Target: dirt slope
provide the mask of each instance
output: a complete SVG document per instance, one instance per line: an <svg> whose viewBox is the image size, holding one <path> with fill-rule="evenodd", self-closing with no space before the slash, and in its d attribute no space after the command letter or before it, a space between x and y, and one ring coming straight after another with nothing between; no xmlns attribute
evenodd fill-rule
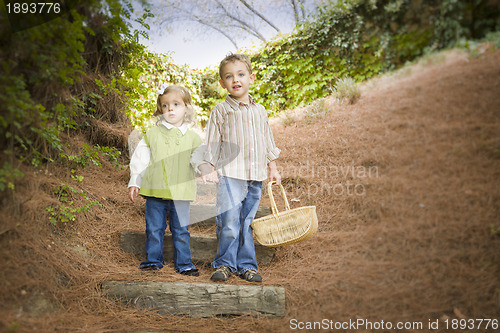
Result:
<svg viewBox="0 0 500 333"><path fill-rule="evenodd" d="M323 102L324 112L311 121L307 118L286 127L278 120L273 121L275 138L282 151L279 163L292 206L317 205L320 224L318 234L309 241L279 249L274 264L260 267L265 284L277 284L286 287L287 315L280 319L246 317L199 319L165 317L121 307L102 297L99 287L101 281L111 279L208 282L212 269L202 266L199 279L175 275L172 263L157 274L139 272L137 259L119 251L118 234L122 231L143 231L143 202L132 204L127 199L128 170L116 170L108 164L79 172L84 178L83 182L72 181L69 171L52 165L41 171L26 169L25 183L17 187L14 196L4 198L1 206L0 255L2 262L0 296L0 329L21 332L44 332L235 331L284 332L313 321L343 322L362 318L373 322L421 322L424 329L400 330L404 332L428 331L428 322L438 320L439 331L445 331L445 319L500 318L500 51L489 50L477 58L453 51L364 84L361 99L355 105L339 104L331 98ZM49 228L46 207L57 200L51 190L65 182L103 206L82 214L65 228ZM356 329L331 331L377 331L361 326ZM71 141L77 147L83 140L75 136ZM192 233L214 232L193 227ZM234 277L229 283L246 284Z"/></svg>

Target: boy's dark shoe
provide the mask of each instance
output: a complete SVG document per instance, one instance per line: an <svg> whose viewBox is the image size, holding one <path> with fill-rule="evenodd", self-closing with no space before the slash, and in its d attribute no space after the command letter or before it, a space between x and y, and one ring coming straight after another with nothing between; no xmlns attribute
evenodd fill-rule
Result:
<svg viewBox="0 0 500 333"><path fill-rule="evenodd" d="M199 276L199 272L198 269L190 269L180 272L180 274L190 276Z"/></svg>
<svg viewBox="0 0 500 333"><path fill-rule="evenodd" d="M255 270L249 269L239 276L243 279L250 282L262 282L262 278Z"/></svg>
<svg viewBox="0 0 500 333"><path fill-rule="evenodd" d="M156 265L152 264L150 265L146 265L142 266L141 264L140 268L141 270L146 271L158 271L160 268Z"/></svg>
<svg viewBox="0 0 500 333"><path fill-rule="evenodd" d="M211 280L216 281L227 281L231 274L231 273L230 269L226 266L221 266L216 269L216 271L212 274L211 279Z"/></svg>

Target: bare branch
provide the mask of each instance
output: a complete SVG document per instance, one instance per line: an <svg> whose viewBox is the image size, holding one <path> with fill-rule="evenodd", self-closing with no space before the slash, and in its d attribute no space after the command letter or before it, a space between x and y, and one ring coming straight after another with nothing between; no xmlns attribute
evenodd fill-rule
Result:
<svg viewBox="0 0 500 333"><path fill-rule="evenodd" d="M247 1L243 0L239 0L240 2L252 12L259 17L273 28L279 33L280 31L278 28L267 19L259 12L250 5Z"/></svg>
<svg viewBox="0 0 500 333"><path fill-rule="evenodd" d="M188 12L183 8L173 5L172 5L174 9L180 12L185 13L187 17L189 17L194 21L204 26L206 26L218 32L228 39L233 45L236 50L239 48L234 38L230 35L221 27L217 25L217 24L204 19L197 15L192 12Z"/></svg>
<svg viewBox="0 0 500 333"><path fill-rule="evenodd" d="M302 14L302 19L305 19L306 17L305 4L305 0L299 0L297 1L301 4L299 6L301 10Z"/></svg>
<svg viewBox="0 0 500 333"><path fill-rule="evenodd" d="M242 29L250 33L260 39L261 41L265 42L266 38L254 27L250 24L240 19L232 14L225 8L221 2L217 0L218 5L225 13L227 17L239 23L242 26L238 26Z"/></svg>
<svg viewBox="0 0 500 333"><path fill-rule="evenodd" d="M297 6L296 0L290 0L290 2L291 2L294 14L295 22L297 25L299 22L299 14Z"/></svg>
<svg viewBox="0 0 500 333"><path fill-rule="evenodd" d="M220 33L225 37L232 43L236 50L238 49L238 46L235 40L221 28L202 19L198 17L194 16L193 17L197 22L201 24L209 27L215 30Z"/></svg>
<svg viewBox="0 0 500 333"><path fill-rule="evenodd" d="M259 40L265 42L268 34L282 31L278 28L278 24L297 25L304 19L309 11L308 7L312 7L324 0L279 0L274 1L260 0L207 0L203 1L195 0L151 0L156 11L160 13L158 17L162 20L162 23L173 29L185 30L190 28L198 30L198 34L205 34L213 30L228 39L237 50L237 43L242 43L243 39L249 37L253 40ZM287 16L278 21L278 14Z"/></svg>

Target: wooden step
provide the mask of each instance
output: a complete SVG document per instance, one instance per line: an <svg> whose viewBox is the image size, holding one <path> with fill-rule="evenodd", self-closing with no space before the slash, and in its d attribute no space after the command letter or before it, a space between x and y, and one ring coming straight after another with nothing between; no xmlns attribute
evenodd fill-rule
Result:
<svg viewBox="0 0 500 333"><path fill-rule="evenodd" d="M110 297L140 309L153 310L165 315L186 315L197 318L224 315L245 315L243 314L274 316L281 317L285 315L285 291L283 287L275 286L245 285L233 285L227 284L205 283L157 282L133 281L126 282L122 281L107 281L102 283L102 290Z"/></svg>
<svg viewBox="0 0 500 333"><path fill-rule="evenodd" d="M212 236L195 235L191 234L191 255L193 263L211 263L215 257L217 246L216 237ZM144 232L122 232L120 236L119 244L122 250L127 253L131 253L137 256L142 261L146 257L145 246L146 236ZM269 264L274 256L276 250L273 248L265 247L255 242L255 246L257 261L261 264ZM171 233L164 236L164 257L166 261L173 261L173 243Z"/></svg>
<svg viewBox="0 0 500 333"><path fill-rule="evenodd" d="M216 208L215 204L190 204L190 225L196 224L199 226L208 226L215 225L216 221ZM264 206L259 206L256 214L255 218L258 218L272 214L271 213L271 208Z"/></svg>

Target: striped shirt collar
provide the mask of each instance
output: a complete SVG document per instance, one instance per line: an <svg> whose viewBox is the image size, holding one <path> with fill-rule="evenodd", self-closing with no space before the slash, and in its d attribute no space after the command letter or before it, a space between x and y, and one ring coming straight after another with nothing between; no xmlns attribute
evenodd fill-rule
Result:
<svg viewBox="0 0 500 333"><path fill-rule="evenodd" d="M227 95L225 100L233 109L237 109L241 106L248 106L249 104L244 103L237 100L233 97L231 95ZM254 105L256 104L252 96L249 96L250 105Z"/></svg>
<svg viewBox="0 0 500 333"><path fill-rule="evenodd" d="M187 124L183 123L183 124L177 128L180 130L183 136L184 134L185 136L186 131L187 133L188 128ZM176 128L178 127L176 127L164 120L162 120L161 124L165 126L166 128L170 130L171 129Z"/></svg>

